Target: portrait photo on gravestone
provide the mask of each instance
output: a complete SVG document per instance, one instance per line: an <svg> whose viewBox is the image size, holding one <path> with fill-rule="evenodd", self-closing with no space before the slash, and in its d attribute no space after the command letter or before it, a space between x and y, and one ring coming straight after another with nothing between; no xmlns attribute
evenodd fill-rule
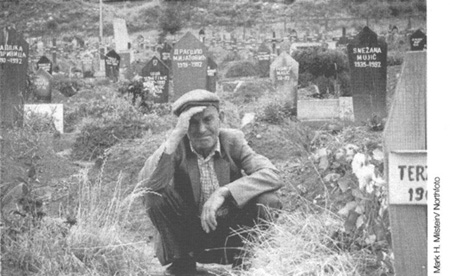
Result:
<svg viewBox="0 0 450 276"><path fill-rule="evenodd" d="M212 275L229 276L294 275L416 276L445 274L445 174L436 175L431 148L437 146L429 132L434 122L446 127L446 116L434 120L431 94L445 95L445 85L432 89L430 76L435 76L428 51L437 47L429 20L434 0L356 1L80 1L44 0L40 1L0 1L0 144L1 162L0 195L1 275Z"/></svg>

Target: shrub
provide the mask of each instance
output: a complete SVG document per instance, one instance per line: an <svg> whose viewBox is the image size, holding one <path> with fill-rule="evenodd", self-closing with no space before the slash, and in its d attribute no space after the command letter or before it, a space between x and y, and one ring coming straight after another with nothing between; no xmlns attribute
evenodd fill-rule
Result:
<svg viewBox="0 0 450 276"><path fill-rule="evenodd" d="M239 61L241 62L237 62L231 66L228 70L225 75L225 77L229 78L240 77L257 76L258 74L258 67L253 63L249 61Z"/></svg>
<svg viewBox="0 0 450 276"><path fill-rule="evenodd" d="M120 98L116 96L106 100L87 103L80 107L79 112L87 117L92 117L91 121L87 121L81 128L81 131L73 146L72 156L77 159L90 160L102 155L106 149L117 143L123 139L132 139L141 137L145 131L151 128L159 128L161 120L156 119L150 120L143 115L138 109L128 103L125 98Z"/></svg>
<svg viewBox="0 0 450 276"><path fill-rule="evenodd" d="M324 93L328 90L334 92L334 86L332 85L335 78L336 78L341 88L341 94L347 94L349 93L346 81L346 76L349 72L349 68L347 56L343 52L336 50L331 50L309 49L310 50L297 51L293 53L293 57L299 64L299 85L303 87L308 86L310 82L317 84L321 93Z"/></svg>
<svg viewBox="0 0 450 276"><path fill-rule="evenodd" d="M284 120L286 118L292 115L292 110L287 104L283 104L279 102L271 102L264 107L262 113L259 114L258 117L260 120L273 124L281 124Z"/></svg>

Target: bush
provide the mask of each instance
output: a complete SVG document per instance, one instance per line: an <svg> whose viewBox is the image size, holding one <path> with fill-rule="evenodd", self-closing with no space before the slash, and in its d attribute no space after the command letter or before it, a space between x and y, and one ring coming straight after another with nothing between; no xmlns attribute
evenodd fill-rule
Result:
<svg viewBox="0 0 450 276"><path fill-rule="evenodd" d="M142 137L145 131L151 128L159 129L162 121L155 114L151 121L136 108L128 103L125 98L113 97L105 101L96 101L82 105L78 112L84 117L91 117L92 119L84 123L81 127L81 131L74 144L72 149L72 157L84 160L91 160L100 156L109 148L124 139L132 139Z"/></svg>
<svg viewBox="0 0 450 276"><path fill-rule="evenodd" d="M264 107L262 113L258 115L258 118L263 121L273 124L281 124L284 120L284 119L289 117L292 113L293 111L287 104L283 104L278 102L273 102L271 103L270 103Z"/></svg>
<svg viewBox="0 0 450 276"><path fill-rule="evenodd" d="M302 87L308 86L310 82L314 83L319 86L320 93L324 93L328 90L334 92L334 85L332 85L335 77L336 78L341 88L341 94L348 94L347 89L350 87L345 83L349 70L347 55L337 50L331 50L309 49L311 50L297 51L293 53L293 57L299 64L299 85Z"/></svg>
<svg viewBox="0 0 450 276"><path fill-rule="evenodd" d="M225 77L229 78L240 77L257 76L258 74L258 67L253 63L249 61L239 61L241 62L237 62L231 66L228 70L225 75Z"/></svg>

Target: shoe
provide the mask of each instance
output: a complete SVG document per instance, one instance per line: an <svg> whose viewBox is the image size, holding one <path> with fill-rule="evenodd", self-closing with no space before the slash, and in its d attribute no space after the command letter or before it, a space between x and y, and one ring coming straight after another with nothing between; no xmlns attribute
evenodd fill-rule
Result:
<svg viewBox="0 0 450 276"><path fill-rule="evenodd" d="M196 263L193 258L184 258L182 259L178 259L174 260L172 264L165 270L164 275L171 276L192 276L196 275L197 271L196 267Z"/></svg>

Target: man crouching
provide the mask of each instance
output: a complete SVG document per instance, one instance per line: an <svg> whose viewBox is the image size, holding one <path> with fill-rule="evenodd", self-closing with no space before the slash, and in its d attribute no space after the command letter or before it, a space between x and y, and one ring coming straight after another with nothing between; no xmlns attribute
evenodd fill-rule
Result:
<svg viewBox="0 0 450 276"><path fill-rule="evenodd" d="M193 90L180 97L173 105L173 112L178 118L177 124L166 141L148 158L138 177L143 186L152 191L143 196L147 213L158 232L156 243L156 255L162 265L172 264L165 270L165 275L196 275L196 262L240 265L242 261L239 257L240 249L243 245L242 237L232 233L242 227L253 227L257 221L270 219L267 206L272 209L281 209L281 202L275 193L282 185L278 170L267 158L254 152L247 143L242 132L238 130L220 128L222 117L219 106L220 100L216 94L203 90Z"/></svg>

